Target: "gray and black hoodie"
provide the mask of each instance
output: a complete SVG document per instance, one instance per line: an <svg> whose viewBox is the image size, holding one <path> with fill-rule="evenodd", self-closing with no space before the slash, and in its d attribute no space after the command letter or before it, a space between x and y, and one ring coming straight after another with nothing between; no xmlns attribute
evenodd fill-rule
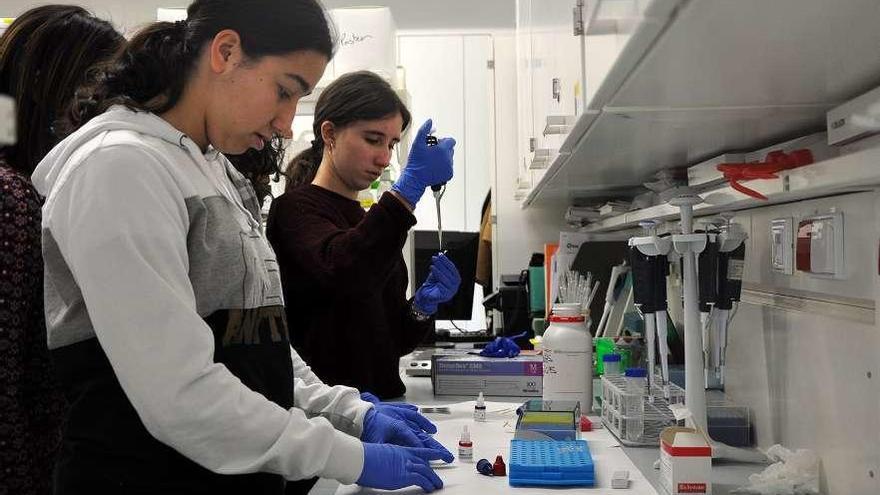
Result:
<svg viewBox="0 0 880 495"><path fill-rule="evenodd" d="M129 493L279 493L283 480L321 476L353 484L363 467L363 447L358 439L369 404L359 400L357 389L325 386L290 347L276 260L257 220L258 212L250 186L223 155L210 149L206 154L190 139L156 115L115 106L57 145L38 166L31 179L45 199L42 222L48 343L72 404L56 479L60 493L97 492L102 485Z"/></svg>

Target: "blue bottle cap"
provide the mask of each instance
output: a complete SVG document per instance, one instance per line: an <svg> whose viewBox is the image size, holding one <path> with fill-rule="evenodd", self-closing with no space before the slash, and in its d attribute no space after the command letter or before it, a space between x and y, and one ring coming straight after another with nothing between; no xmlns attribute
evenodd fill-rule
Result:
<svg viewBox="0 0 880 495"><path fill-rule="evenodd" d="M625 377L647 377L647 372L645 368L627 368L625 371Z"/></svg>
<svg viewBox="0 0 880 495"><path fill-rule="evenodd" d="M621 360L621 355L619 354L614 353L611 353L603 355L603 362L620 362Z"/></svg>
<svg viewBox="0 0 880 495"><path fill-rule="evenodd" d="M486 459L480 459L477 463L476 468L479 473L490 476L493 474L493 465Z"/></svg>

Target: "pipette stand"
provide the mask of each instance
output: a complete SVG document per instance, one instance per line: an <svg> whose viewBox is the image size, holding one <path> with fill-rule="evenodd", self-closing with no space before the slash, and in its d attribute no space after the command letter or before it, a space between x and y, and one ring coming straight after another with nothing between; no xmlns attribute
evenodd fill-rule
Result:
<svg viewBox="0 0 880 495"><path fill-rule="evenodd" d="M704 385L702 335L697 290L696 256L706 248L707 242L706 234L693 234L693 211L694 205L701 203L702 198L683 187L678 195L669 200L669 205L680 207L681 217L681 234L672 236L673 249L682 256L682 274L684 289L684 333L685 355L685 403L691 414L691 420L702 432L707 432L706 394Z"/></svg>
<svg viewBox="0 0 880 495"><path fill-rule="evenodd" d="M681 225L682 235L672 235L673 249L682 256L682 274L684 289L685 388L685 404L690 413L689 417L690 425L707 433L706 396L703 375L703 359L701 338L700 319L697 290L696 256L706 248L707 238L704 234L693 234L693 207L703 200L687 188L679 188L669 201L670 205L679 207L681 212ZM713 457L743 462L767 462L767 456L756 450L733 447L713 440L711 442Z"/></svg>

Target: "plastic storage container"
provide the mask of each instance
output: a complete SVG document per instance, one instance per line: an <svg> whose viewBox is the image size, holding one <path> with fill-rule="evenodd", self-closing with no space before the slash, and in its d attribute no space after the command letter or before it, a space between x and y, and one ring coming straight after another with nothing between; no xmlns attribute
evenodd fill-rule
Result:
<svg viewBox="0 0 880 495"><path fill-rule="evenodd" d="M743 406L729 405L707 405L707 424L709 436L714 440L736 447L748 447L752 446L749 409Z"/></svg>
<svg viewBox="0 0 880 495"><path fill-rule="evenodd" d="M576 401L580 402L581 415L588 415L592 410L592 339L587 329L585 317L580 313L579 305L570 305L558 304L553 306L553 310L549 318L550 325L544 333L542 341L543 355L543 400L548 401L560 400Z"/></svg>
<svg viewBox="0 0 880 495"><path fill-rule="evenodd" d="M578 428L581 415L578 401L547 401L534 399L525 402L518 410L519 417L517 421L516 430L514 438L526 440L578 440Z"/></svg>

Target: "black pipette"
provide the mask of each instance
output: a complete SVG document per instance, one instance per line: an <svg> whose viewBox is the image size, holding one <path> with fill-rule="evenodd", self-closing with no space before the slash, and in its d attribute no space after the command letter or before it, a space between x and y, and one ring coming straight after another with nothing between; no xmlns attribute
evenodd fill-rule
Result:
<svg viewBox="0 0 880 495"><path fill-rule="evenodd" d="M439 250L443 252L442 222L440 205L440 201L445 192L446 181L440 184L436 184L431 186L435 200L437 212L438 228L438 234ZM432 135L428 135L426 138L426 145L430 147L435 146L439 143L438 139Z"/></svg>

